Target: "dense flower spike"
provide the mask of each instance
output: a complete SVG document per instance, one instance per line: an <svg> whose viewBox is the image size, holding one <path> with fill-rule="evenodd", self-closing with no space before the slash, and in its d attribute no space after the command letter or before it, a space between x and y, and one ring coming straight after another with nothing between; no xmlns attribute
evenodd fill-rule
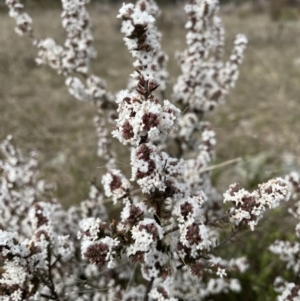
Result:
<svg viewBox="0 0 300 301"><path fill-rule="evenodd" d="M10 136L0 145L4 158L0 162L0 257L4 267L0 271L0 299L4 301L64 300L69 301L153 300L162 301L203 300L216 294L241 291L241 286L235 275L248 269L246 257L226 260L218 256L218 251L238 233L249 226L253 230L267 209L272 209L290 197L289 191L293 190L295 198L300 190L299 174L292 173L286 180L278 178L259 185L258 189L251 193L234 184L225 192L223 202L229 202L233 205L226 213L222 208L221 195L212 187L209 169L215 155L216 136L211 124L204 120L205 113L215 108L235 84L247 41L243 35L237 35L229 61L223 64L224 28L219 17L217 0L188 0L185 9L188 15L187 38L188 49L178 56L182 71L173 90L173 98L181 109L165 98L168 74L165 68L168 57L161 49L160 42L161 36L154 21L160 12L154 0L139 0L135 4L123 4L118 14L125 43L134 59L134 70L129 88L114 95L106 91L106 81L93 74L89 74L89 66L96 53L92 45L91 23L85 5L89 0L62 0L62 25L66 33L65 44L59 45L51 38L39 39L34 37L29 17L18 0L6 0L11 16L17 20L17 33L29 35L38 49L37 63L48 65L64 77L70 94L79 100L94 103L96 115L94 119L98 138L98 154L106 160L106 172L102 177L102 187L97 186L97 179L93 179L88 198L79 205L65 210L53 196L53 186L38 178L36 152L32 152L28 158L12 145ZM300 270L300 244L277 241L269 249L278 255L298 274ZM121 170L116 167L117 155L112 149L112 136L130 149L129 170ZM278 300L290 300L299 295L299 284L285 283L278 277L275 287L282 293ZM223 223L231 224L232 232L223 240L222 232L226 232L226 228L219 230ZM300 218L300 206L298 202L290 211L296 218ZM300 238L300 225L296 226L296 235ZM111 136L109 129L109 122L114 125Z"/></svg>
<svg viewBox="0 0 300 301"><path fill-rule="evenodd" d="M42 180L38 180L37 157L37 153L32 151L28 159L24 158L20 150L16 149L11 142L12 137L8 136L1 144L1 150L6 160L0 161L0 170L1 174L0 183L1 190L0 195L0 206L1 218L0 223L1 229L10 229L10 231L15 231L22 234L24 227L23 222L27 218L30 207L33 206L35 201L43 199L47 200L51 199L51 194L53 189L53 185L47 184Z"/></svg>
<svg viewBox="0 0 300 301"><path fill-rule="evenodd" d="M73 259L75 250L73 240L76 234L72 223L67 214L52 196L53 187L38 178L36 153L32 153L29 158L25 158L19 150L15 148L11 142L10 136L0 145L5 159L0 162L1 169L0 180L0 208L1 213L0 248L0 256L4 263L4 271L0 280L0 287L1 295L6 298L12 293L17 299L2 299L6 300L28 300L46 292L53 298L57 298L57 293L54 289L60 276L70 271L69 267L64 270L63 263ZM52 273L56 273L58 279L53 279ZM62 222L65 227L60 227Z"/></svg>
<svg viewBox="0 0 300 301"><path fill-rule="evenodd" d="M153 16L154 12L149 8L154 6L146 1L141 1L135 6L132 4L123 4L123 7L119 11L118 18L122 19L122 25L121 32L125 34L125 38L124 39L125 43L135 60L134 66L139 72L134 72L133 77L138 79L141 75L145 81L152 80L161 68L159 68L157 56L159 55L160 48L159 39L159 35L154 25L155 19Z"/></svg>
<svg viewBox="0 0 300 301"><path fill-rule="evenodd" d="M282 261L286 262L286 268L292 270L297 277L295 282L287 282L280 276L277 277L274 282L274 290L279 294L276 300L280 301L297 300L300 298L300 285L298 280L298 276L300 271L300 243L297 241L287 241L277 240L268 248L271 252L279 256ZM299 200L300 175L297 172L293 172L286 176L286 180L290 184L293 198ZM300 203L298 200L295 204L288 209L289 212L298 222L295 228L295 234L298 239L300 236Z"/></svg>
<svg viewBox="0 0 300 301"><path fill-rule="evenodd" d="M198 147L198 156L194 159L185 160L185 168L184 179L188 187L191 192L196 193L202 190L208 195L212 196L215 193L210 181L210 173L205 171L208 168L215 156L214 149L216 142L215 133L210 124L206 122L202 122L199 124L198 122L197 126L201 131L201 141ZM220 199L216 196L211 199ZM195 115L191 115L195 118ZM197 143L197 141L194 142Z"/></svg>
<svg viewBox="0 0 300 301"><path fill-rule="evenodd" d="M152 56L153 55L151 63L151 69L155 71L155 78L159 81L159 85L158 89L164 93L167 87L168 79L169 79L169 75L166 69L166 65L168 60L168 55L159 48L157 51L153 52ZM156 18L160 15L160 11L157 5L154 0L140 0L136 2L136 6L137 8L138 6L141 11L145 11L150 15ZM153 31L156 36L157 41L158 40L159 42L161 38L161 34L156 27L154 23L153 26Z"/></svg>
<svg viewBox="0 0 300 301"><path fill-rule="evenodd" d="M185 8L189 19L185 26L189 30L186 37L188 48L182 53L178 55L178 60L181 66L182 74L178 78L177 82L174 87L174 99L183 103L192 109L202 113L213 110L218 104L224 102L224 97L235 84L238 77L238 66L242 62L243 54L247 41L245 35L237 35L230 58L225 64L221 61L224 47L224 31L222 22L218 15L219 5L217 0L189 0Z"/></svg>
<svg viewBox="0 0 300 301"><path fill-rule="evenodd" d="M247 225L253 230L267 209L271 209L275 208L279 206L280 202L284 201L288 201L290 197L290 193L288 187L288 182L281 178L277 178L269 181L269 182L259 185L258 189L251 193L243 189L241 189L237 183L230 186L229 190L224 194L224 202L232 202L235 206L229 210L229 221L238 226L245 226Z"/></svg>
<svg viewBox="0 0 300 301"><path fill-rule="evenodd" d="M64 47L57 45L53 39L38 40L36 43L37 48L39 49L38 56L36 60L38 64L44 64L48 65L62 74L68 74L74 71L77 72L86 74L89 68L90 60L96 56L96 52L92 46L93 37L91 33L89 14L85 8L85 4L90 1L86 0L63 0L62 3L63 11L61 15L62 21L62 25L66 32L67 36Z"/></svg>
<svg viewBox="0 0 300 301"><path fill-rule="evenodd" d="M26 13L24 12L24 8L23 4L21 4L19 0L6 0L5 2L9 9L9 15L16 20L16 25L15 29L16 33L22 36L27 33L30 37L33 37L33 30L31 24L32 24L32 20L30 16Z"/></svg>

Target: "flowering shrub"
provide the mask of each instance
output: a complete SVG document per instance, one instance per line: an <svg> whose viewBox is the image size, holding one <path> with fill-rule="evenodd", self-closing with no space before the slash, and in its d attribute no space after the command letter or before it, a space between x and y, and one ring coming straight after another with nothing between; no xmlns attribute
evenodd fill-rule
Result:
<svg viewBox="0 0 300 301"><path fill-rule="evenodd" d="M107 171L102 178L103 189L91 184L89 197L77 207L73 206L67 210L62 208L52 194L54 187L38 177L38 166L35 152L26 157L14 145L9 137L1 144L4 157L0 164L0 208L1 212L0 251L3 267L0 283L1 300L171 300L200 300L215 294L240 291L241 286L235 274L246 271L248 264L245 257L226 260L217 255L217 251L239 233L249 228L253 231L266 210L274 208L290 198L291 182L296 188L299 180L277 178L260 185L255 191L249 192L233 183L222 197L211 184L209 166L214 158L215 134L210 123L205 120L206 114L224 101L226 95L235 84L247 41L245 36L237 35L228 62L223 63L224 29L218 14L218 2L214 0L188 0L185 6L187 17L187 49L177 56L182 72L173 88L170 100L165 99L169 73L165 70L168 57L160 48L161 35L154 22L160 11L153 0L138 0L136 4L123 4L118 14L125 43L134 60L134 69L127 87L115 95L107 91L105 81L96 75L89 73L89 66L97 54L92 45L91 23L85 5L89 0L62 0L62 25L66 32L66 39L63 47L50 38L40 39L35 36L31 20L18 0L5 0L11 16L17 20L16 33L30 37L38 51L36 62L50 66L63 76L70 93L78 100L89 102L95 106L95 124L98 137L98 155L106 160ZM116 166L118 156L111 148L112 138L130 149L131 179L127 178ZM105 206L109 201L120 210L118 219L112 218L110 208ZM282 242L276 242L271 248L272 252L284 254L285 247ZM226 238L221 237L220 224L230 225ZM295 287L287 284L285 290L290 290L290 295L297 293ZM111 136L108 129L111 122L114 126ZM285 257L291 266L295 260ZM221 203L229 203L227 210Z"/></svg>

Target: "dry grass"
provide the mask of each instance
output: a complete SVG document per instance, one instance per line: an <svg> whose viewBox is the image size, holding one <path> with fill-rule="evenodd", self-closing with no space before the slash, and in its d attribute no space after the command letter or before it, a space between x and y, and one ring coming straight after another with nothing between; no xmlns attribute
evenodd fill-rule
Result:
<svg viewBox="0 0 300 301"><path fill-rule="evenodd" d="M75 100L69 95L62 78L46 67L37 67L34 61L35 50L26 38L20 38L13 32L14 22L7 15L5 11L0 11L0 34L0 140L10 133L14 135L20 147L26 150L36 148L40 151L41 172L49 179L58 183L57 196L66 204L78 202L86 197L88 187L87 182L102 172L97 168L103 164L96 156L96 137L92 122L93 107ZM300 57L299 22L286 24L282 32L278 31L278 24L270 22L266 15L253 15L242 19L235 15L225 15L224 19L226 26L229 49L235 35L239 32L247 34L250 42L237 86L227 99L227 105L221 107L209 118L213 121L218 137L218 152L219 162L241 156L255 156L262 152L268 152L271 159L267 168L277 170L283 153L288 152L295 155L296 163L300 165L300 147L299 138L300 124L298 103L300 99L300 67L293 62ZM126 86L128 76L132 71L131 60L122 40L122 36L119 32L119 23L116 19L117 7L106 7L94 5L90 11L94 26L95 46L100 53L91 70L106 79L110 90L117 91ZM170 56L169 68L173 82L180 71L174 59L174 49L181 50L185 47L185 42L182 16L176 8L166 7L159 23L163 32L163 46ZM63 32L60 25L59 8L44 9L31 7L29 11L33 18L37 36L43 37L50 36L61 42L63 41ZM236 177L230 169L220 176L220 187L224 188ZM228 181L228 172L231 177Z"/></svg>

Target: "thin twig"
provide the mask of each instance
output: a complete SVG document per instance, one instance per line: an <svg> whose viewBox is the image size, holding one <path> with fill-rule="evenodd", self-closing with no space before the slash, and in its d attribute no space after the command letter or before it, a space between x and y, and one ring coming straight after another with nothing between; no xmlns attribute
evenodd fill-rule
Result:
<svg viewBox="0 0 300 301"><path fill-rule="evenodd" d="M127 284L126 289L126 293L129 289L129 288L131 285L133 281L135 275L136 267L137 269L137 264L135 264L130 278Z"/></svg>
<svg viewBox="0 0 300 301"><path fill-rule="evenodd" d="M231 216L233 214L229 213L227 214L224 215L224 216L214 219L216 220L209 221L206 223L204 224L209 225L213 225L218 222L223 220Z"/></svg>
<svg viewBox="0 0 300 301"><path fill-rule="evenodd" d="M238 228L238 229L234 231L223 241L211 250L213 251L219 248L225 244L229 241L241 231L242 230Z"/></svg>
<svg viewBox="0 0 300 301"><path fill-rule="evenodd" d="M175 268L178 270L179 270L185 266L185 264L183 263L179 265Z"/></svg>
<svg viewBox="0 0 300 301"><path fill-rule="evenodd" d="M167 235L180 229L178 228L180 227L176 226L172 228L171 229L166 231L165 234L166 235Z"/></svg>
<svg viewBox="0 0 300 301"><path fill-rule="evenodd" d="M50 283L48 285L49 288L53 298L51 299L54 300L60 300L60 299L56 291L52 276L52 267L54 267L50 264L51 260L51 251L47 251L49 252L48 265L48 278Z"/></svg>
<svg viewBox="0 0 300 301"><path fill-rule="evenodd" d="M58 300L54 298L54 297L41 293L40 296L51 300Z"/></svg>
<svg viewBox="0 0 300 301"><path fill-rule="evenodd" d="M143 301L148 301L148 296L150 292L154 281L154 277L152 277L150 281L148 283L145 293Z"/></svg>
<svg viewBox="0 0 300 301"><path fill-rule="evenodd" d="M207 167L208 168L204 168L199 171L200 174L203 173L219 168L229 165L237 163L241 161L243 159L239 157L238 158L230 160L223 162L222 163Z"/></svg>

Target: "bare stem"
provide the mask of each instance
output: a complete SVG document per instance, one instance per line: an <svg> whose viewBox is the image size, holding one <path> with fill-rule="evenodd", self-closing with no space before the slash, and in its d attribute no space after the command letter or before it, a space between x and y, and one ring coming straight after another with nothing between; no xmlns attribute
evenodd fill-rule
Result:
<svg viewBox="0 0 300 301"><path fill-rule="evenodd" d="M154 281L154 277L152 277L150 281L148 283L145 293L143 301L148 301L148 296L150 292Z"/></svg>
<svg viewBox="0 0 300 301"><path fill-rule="evenodd" d="M238 228L236 230L232 231L232 233L223 241L211 250L213 251L219 248L225 244L238 234L242 229Z"/></svg>
<svg viewBox="0 0 300 301"><path fill-rule="evenodd" d="M40 296L51 300L58 300L53 297L42 293L41 295L40 293Z"/></svg>
<svg viewBox="0 0 300 301"><path fill-rule="evenodd" d="M224 216L217 218L216 219L211 221L206 221L208 222L204 224L209 225L214 225L218 222L223 220L231 216L231 213L227 213L229 214L225 214Z"/></svg>
<svg viewBox="0 0 300 301"><path fill-rule="evenodd" d="M207 167L208 168L204 168L199 171L200 174L203 173L219 168L229 165L237 163L241 161L243 159L239 157L240 158L237 158L223 162L222 163Z"/></svg>
<svg viewBox="0 0 300 301"><path fill-rule="evenodd" d="M48 265L48 277L49 281L48 286L51 292L52 298L50 298L50 299L59 301L60 300L58 295L56 291L52 276L52 269L53 265L50 264L51 260L51 250L48 250L49 254L48 259L49 264Z"/></svg>
<svg viewBox="0 0 300 301"><path fill-rule="evenodd" d="M179 265L175 268L178 270L179 270L185 266L185 264L183 263Z"/></svg>
<svg viewBox="0 0 300 301"><path fill-rule="evenodd" d="M165 235L167 235L176 231L180 229L178 228L180 227L176 226L174 227L169 230L165 232Z"/></svg>

